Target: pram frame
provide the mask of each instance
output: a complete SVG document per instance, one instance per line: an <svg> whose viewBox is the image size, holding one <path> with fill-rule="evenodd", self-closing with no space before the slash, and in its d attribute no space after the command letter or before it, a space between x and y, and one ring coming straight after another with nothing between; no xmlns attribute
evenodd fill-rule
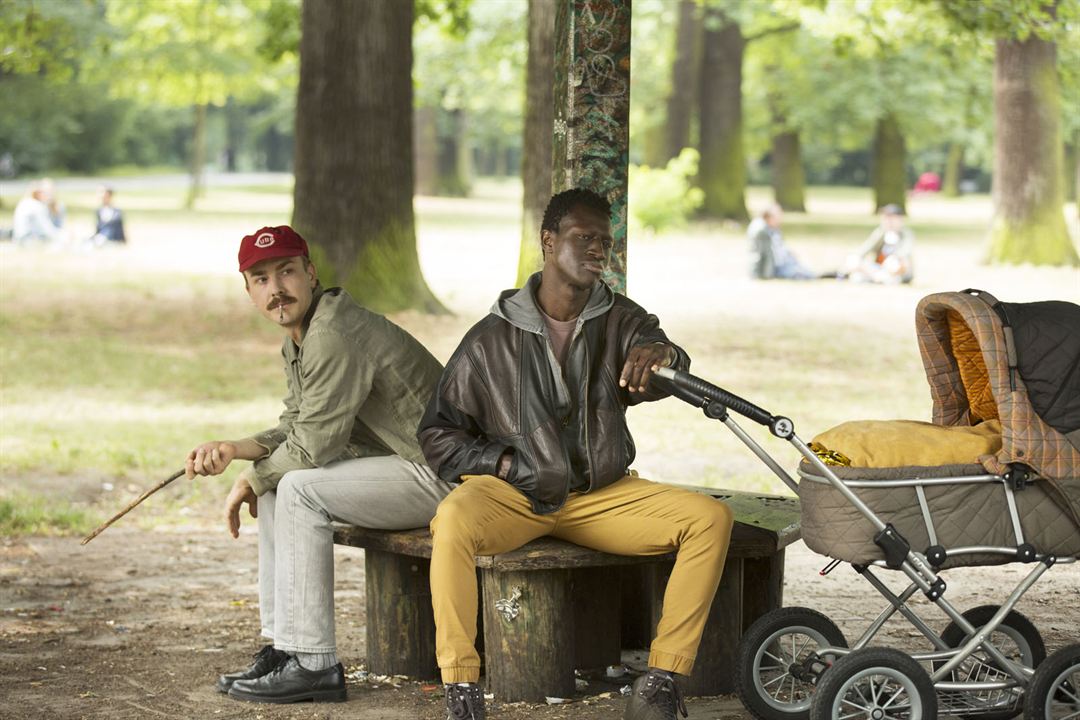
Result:
<svg viewBox="0 0 1080 720"><path fill-rule="evenodd" d="M936 647L936 652L910 654L916 662L945 661L928 673L936 692L967 692L1004 691L1026 688L1035 670L1015 663L1004 655L990 640L1024 594L1054 563L1073 563L1076 558L1037 553L1031 560L1035 565L1013 590L990 619L977 630L960 611L943 596L948 587L922 554L900 539L908 548L897 568L884 561L852 566L890 603L851 647L820 647L816 656L842 656L867 647L887 621L898 611ZM720 421L783 482L798 495L799 485L767 451L730 416L729 408L768 428L774 436L788 441L819 474L813 478L799 470L802 481L820 482L821 476L881 533L894 532L852 489L863 487L914 487L932 544L937 540L922 488L931 485L965 483L1000 483L1005 491L1011 521L1018 546L1024 542L1013 490L1003 476L991 474L946 478L918 478L865 482L840 479L796 433L791 419L774 415L747 401L686 372L660 368L656 373L676 397L702 409L706 416ZM952 648L906 603L918 590L924 593L968 638L960 647ZM984 682L959 682L948 680L962 663L981 649L1011 680ZM869 570L872 565L902 571L911 583L898 596ZM1017 547L971 546L947 550L950 555L975 553L1000 554L1016 558L1020 553ZM984 710L998 709L1000 703L995 703Z"/></svg>

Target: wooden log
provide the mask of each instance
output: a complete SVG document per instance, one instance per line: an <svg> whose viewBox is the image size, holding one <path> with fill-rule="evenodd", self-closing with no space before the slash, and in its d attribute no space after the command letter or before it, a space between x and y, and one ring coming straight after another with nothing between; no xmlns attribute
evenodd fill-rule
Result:
<svg viewBox="0 0 1080 720"><path fill-rule="evenodd" d="M547 570L524 572L498 572L486 569L483 573L483 608L487 689L500 702L544 702L546 697L571 697L575 689L573 666L574 655L573 618L570 572L566 570Z"/></svg>
<svg viewBox="0 0 1080 720"><path fill-rule="evenodd" d="M743 611L742 626L743 632L761 616L783 606L783 589L785 550L779 550L775 555L758 558L748 558L743 561Z"/></svg>
<svg viewBox="0 0 1080 720"><path fill-rule="evenodd" d="M435 629L428 578L430 564L428 560L369 549L365 551L365 560L367 624L367 658L369 670L374 673L389 675L399 674L418 679L433 679L438 677L435 649Z"/></svg>
<svg viewBox="0 0 1080 720"><path fill-rule="evenodd" d="M589 669L602 668L619 663L621 656L620 607L621 603L618 567L571 570L571 599L573 607L574 643L574 669Z"/></svg>

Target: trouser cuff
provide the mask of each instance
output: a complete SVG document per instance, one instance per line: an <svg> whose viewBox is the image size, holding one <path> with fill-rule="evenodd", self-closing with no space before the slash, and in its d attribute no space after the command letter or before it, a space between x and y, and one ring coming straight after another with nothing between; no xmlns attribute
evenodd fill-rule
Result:
<svg viewBox="0 0 1080 720"><path fill-rule="evenodd" d="M659 650L655 648L651 650L648 661L649 667L653 667L682 675L689 676L692 671L694 663L694 658L687 657Z"/></svg>
<svg viewBox="0 0 1080 720"><path fill-rule="evenodd" d="M480 667L458 666L460 667L449 667L441 668L441 676L444 684L459 683L467 682L472 683L478 682L480 677Z"/></svg>

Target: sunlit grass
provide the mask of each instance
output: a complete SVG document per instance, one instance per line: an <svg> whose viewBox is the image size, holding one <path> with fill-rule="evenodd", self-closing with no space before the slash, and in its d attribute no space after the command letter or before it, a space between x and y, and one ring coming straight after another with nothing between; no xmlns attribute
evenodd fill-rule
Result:
<svg viewBox="0 0 1080 720"><path fill-rule="evenodd" d="M38 519L0 524L0 535L56 529L81 533L89 516L109 516L139 492L179 468L189 448L206 439L242 437L275 424L284 388L278 333L252 309L234 267L238 237L262 225L288 222L292 201L289 181L212 189L192 213L180 210L183 188L132 190L117 194L132 236L128 247L107 252L24 252L0 244L0 485L8 515ZM891 289L835 283L757 283L747 280L744 229L732 224L696 222L676 233L630 238L630 296L660 317L669 336L689 351L695 372L771 410L791 417L804 439L847 419L900 417L928 420L930 401L914 335L913 315L918 299L931 292L981 286L1008 300L1080 299L1077 271L1058 268L993 268L979 264L991 207L985 195L959 199L915 198L908 207L916 236L916 283ZM429 285L456 315L434 318L410 312L393 317L445 361L469 326L484 315L499 291L514 284L520 232L520 184L484 180L469 199L418 197L415 202L421 262ZM634 408L629 414L642 475L663 481L779 492L784 486L724 428L683 403L671 400ZM810 189L810 214L789 213L785 232L795 251L818 269L836 267L876 224L866 189ZM189 511L212 518L237 467L223 477L173 483L129 521L167 522ZM80 231L88 229L95 193L66 193L70 221ZM791 449L742 422L789 469L796 459ZM751 189L750 208L760 209L770 196L766 188Z"/></svg>
<svg viewBox="0 0 1080 720"><path fill-rule="evenodd" d="M98 521L97 516L85 508L76 507L69 503L26 493L18 493L8 497L0 497L0 536L29 535L73 535L86 533L93 529Z"/></svg>

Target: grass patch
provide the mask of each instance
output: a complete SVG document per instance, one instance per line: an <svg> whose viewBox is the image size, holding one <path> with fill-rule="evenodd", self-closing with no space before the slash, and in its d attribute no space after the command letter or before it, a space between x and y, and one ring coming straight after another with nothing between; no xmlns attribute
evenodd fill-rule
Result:
<svg viewBox="0 0 1080 720"><path fill-rule="evenodd" d="M97 515L86 509L77 507L65 502L26 493L17 493L9 497L0 497L0 536L41 535L80 535L90 532L99 522Z"/></svg>
<svg viewBox="0 0 1080 720"><path fill-rule="evenodd" d="M275 424L285 387L277 331L253 310L234 269L239 237L262 225L286 222L292 199L287 184L274 180L245 187L212 188L194 211L179 210L186 187L150 187L118 194L133 241L126 247L98 253L21 252L7 243L0 245L0 476L6 489L3 532L18 521L20 528L71 528L98 509L112 511L179 467L188 450L202 440L243 437ZM631 297L659 317L670 337L688 349L695 372L773 411L791 417L804 440L845 419L901 417L928 420L930 400L913 331L915 303L927 293L980 286L1006 300L1076 299L1075 272L1058 269L987 267L980 264L991 204L985 196L958 199L916 198L908 206L916 239L916 283L890 289L834 283L756 283L747 279L744 228L732 224L696 222L672 234L631 236L629 252ZM407 312L393 317L445 362L468 328L486 313L497 293L514 282L520 233L520 183L481 181L471 199L416 198L420 261L431 287L457 315L437 318ZM784 488L729 432L686 405L673 400L633 408L628 415L639 452L635 467L649 478L759 491ZM835 267L876 225L868 189L810 188L807 213L788 213L784 232L796 252L816 268ZM135 522L159 522L196 513L211 518L241 463L220 478L176 482L153 499ZM95 192L64 193L71 223L88 225ZM742 423L786 468L795 466L792 449ZM768 188L751 188L750 208L759 210L771 196ZM53 496L78 501L71 506L44 500ZM102 494L102 481L115 482L118 490ZM70 488L80 480L86 495L73 495Z"/></svg>

